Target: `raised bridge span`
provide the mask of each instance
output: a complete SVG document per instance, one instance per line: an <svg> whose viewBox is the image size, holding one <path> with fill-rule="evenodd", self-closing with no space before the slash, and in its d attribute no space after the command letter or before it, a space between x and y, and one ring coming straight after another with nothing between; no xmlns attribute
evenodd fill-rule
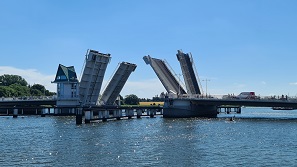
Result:
<svg viewBox="0 0 297 167"><path fill-rule="evenodd" d="M201 86L197 72L195 72L194 64L192 56L189 55L191 54L187 54L183 53L180 49L179 51L178 49L177 58L180 63L181 68L187 91L187 94L198 94L198 95L202 94L202 86Z"/></svg>
<svg viewBox="0 0 297 167"><path fill-rule="evenodd" d="M149 64L153 69L159 79L165 88L168 93L179 94L186 94L186 92L182 85L182 83L174 76L176 76L172 70L171 71L169 65L166 64L164 60L153 58L149 56L144 56L143 58L146 64Z"/></svg>
<svg viewBox="0 0 297 167"><path fill-rule="evenodd" d="M267 107L284 107L297 108L297 100L277 100L255 99L227 99L205 98L206 95L203 95L202 87L200 83L198 75L196 71L192 55L190 53L186 54L179 50L178 50L176 55L178 60L179 61L186 87L186 91L183 89L181 93L175 94L173 97L172 93L177 92L178 86L183 84L178 82L174 75L170 71L166 65L163 60L149 57L151 56L145 56L144 60L146 64L150 64L167 91L168 95L165 99L163 110L163 117L217 117L217 108L221 106L244 106Z"/></svg>
<svg viewBox="0 0 297 167"><path fill-rule="evenodd" d="M109 82L103 93L101 98L99 100L99 104L104 105L114 105L114 103L119 95L127 80L130 75L136 68L137 67L136 64L134 64L126 62L122 62L119 66L112 78Z"/></svg>

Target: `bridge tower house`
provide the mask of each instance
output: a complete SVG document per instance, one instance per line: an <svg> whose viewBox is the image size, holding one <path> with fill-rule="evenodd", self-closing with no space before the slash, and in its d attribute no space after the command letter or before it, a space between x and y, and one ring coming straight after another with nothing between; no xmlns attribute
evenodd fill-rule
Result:
<svg viewBox="0 0 297 167"><path fill-rule="evenodd" d="M74 66L71 66L67 67L63 65L59 64L55 79L52 83L57 83L57 107L63 107L63 111L62 108L60 111L54 112L58 114L65 113L72 113L74 114L75 112L73 108L74 107L79 105L79 82L75 71Z"/></svg>

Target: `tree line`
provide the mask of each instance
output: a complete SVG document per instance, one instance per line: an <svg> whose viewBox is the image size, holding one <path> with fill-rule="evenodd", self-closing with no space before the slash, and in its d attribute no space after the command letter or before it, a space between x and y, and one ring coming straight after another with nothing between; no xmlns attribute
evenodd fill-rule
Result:
<svg viewBox="0 0 297 167"><path fill-rule="evenodd" d="M35 96L51 96L56 94L55 92L51 92L44 87L43 85L39 84L29 85L27 81L23 78L21 76L15 75L3 74L5 75L0 76L0 97L16 97Z"/></svg>
<svg viewBox="0 0 297 167"><path fill-rule="evenodd" d="M39 84L29 85L27 81L23 78L21 76L15 75L3 74L5 75L0 76L0 97L18 97L39 96L51 96L56 94L55 92L51 92L44 87L43 85ZM124 98L120 95L122 105L123 104L134 105L138 105L140 101L141 102L145 102L144 101L148 102L153 101L163 101L164 99L157 96L152 99L139 98L135 95L133 94L129 94L131 95L126 95Z"/></svg>

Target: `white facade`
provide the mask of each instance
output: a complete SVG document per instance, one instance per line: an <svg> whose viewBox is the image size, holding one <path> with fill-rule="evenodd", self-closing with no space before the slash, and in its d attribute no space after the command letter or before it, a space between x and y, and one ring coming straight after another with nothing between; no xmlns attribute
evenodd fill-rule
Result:
<svg viewBox="0 0 297 167"><path fill-rule="evenodd" d="M57 83L57 106L74 106L79 105L79 87L78 83L74 83L68 82L70 83L64 82L62 83Z"/></svg>

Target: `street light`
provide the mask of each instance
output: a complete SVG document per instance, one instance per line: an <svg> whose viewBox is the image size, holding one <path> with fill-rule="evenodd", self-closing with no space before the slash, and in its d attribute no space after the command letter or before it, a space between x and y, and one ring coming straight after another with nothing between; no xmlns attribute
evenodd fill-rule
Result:
<svg viewBox="0 0 297 167"><path fill-rule="evenodd" d="M207 82L211 80L208 79L203 79L205 80L201 80L206 82L206 97L207 95Z"/></svg>

